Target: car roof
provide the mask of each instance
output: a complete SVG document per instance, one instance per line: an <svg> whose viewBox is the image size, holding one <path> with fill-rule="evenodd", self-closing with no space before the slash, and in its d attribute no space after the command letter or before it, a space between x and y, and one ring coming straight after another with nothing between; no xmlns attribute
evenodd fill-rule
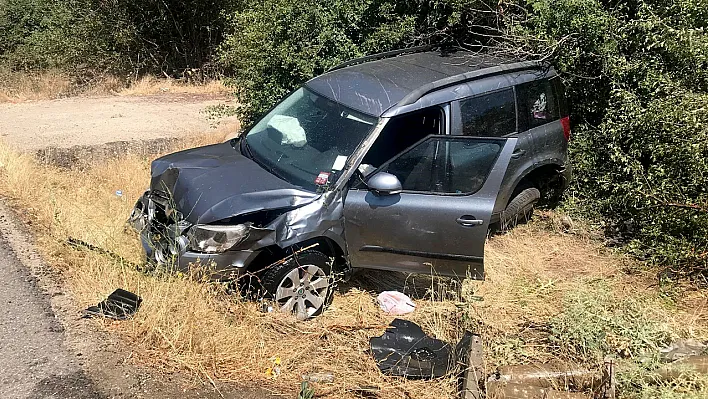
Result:
<svg viewBox="0 0 708 399"><path fill-rule="evenodd" d="M454 85L474 78L507 71L513 69L531 69L538 66L537 62L519 62L513 59L468 52L457 52L446 54L439 52L420 52L367 62L332 70L307 82L306 87L337 102L361 112L375 116L381 116L385 111L399 103L409 104L439 87Z"/></svg>

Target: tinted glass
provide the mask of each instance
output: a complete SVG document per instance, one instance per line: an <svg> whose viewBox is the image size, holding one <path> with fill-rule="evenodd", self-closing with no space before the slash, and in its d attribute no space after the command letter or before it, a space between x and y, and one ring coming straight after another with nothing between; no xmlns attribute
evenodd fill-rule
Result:
<svg viewBox="0 0 708 399"><path fill-rule="evenodd" d="M404 190L435 193L472 194L481 189L495 163L504 143L498 141L484 141L439 136L427 139L394 160L382 169L398 177L402 184ZM446 153L448 158L443 158Z"/></svg>
<svg viewBox="0 0 708 399"><path fill-rule="evenodd" d="M443 113L441 109L437 107L427 109L394 117L387 124L363 159L362 164L367 164L377 168L427 136L432 135L438 135L443 133L442 128Z"/></svg>
<svg viewBox="0 0 708 399"><path fill-rule="evenodd" d="M292 184L314 191L321 189L337 179L348 158L371 131L377 122L376 118L356 112L302 87L279 104L250 130L246 137L248 152L254 159L276 175Z"/></svg>
<svg viewBox="0 0 708 399"><path fill-rule="evenodd" d="M518 88L520 103L520 118L522 119L524 126L523 130L534 128L559 119L559 113L558 106L551 83L547 80L540 80L520 85Z"/></svg>
<svg viewBox="0 0 708 399"><path fill-rule="evenodd" d="M470 136L499 137L512 133L516 131L516 117L514 93L512 89L506 89L500 91L460 101L460 107L463 135Z"/></svg>
<svg viewBox="0 0 708 399"><path fill-rule="evenodd" d="M465 140L457 140L449 143L449 161L446 172L446 193L471 194L480 190L484 184L495 163L503 145L501 142L484 142Z"/></svg>
<svg viewBox="0 0 708 399"><path fill-rule="evenodd" d="M433 168L436 158L438 143L438 139L428 139L409 150L391 162L384 170L396 176L400 181L404 190L412 191L436 192L433 180Z"/></svg>
<svg viewBox="0 0 708 399"><path fill-rule="evenodd" d="M554 91L556 98L558 104L560 117L564 117L569 115L569 108L565 94L565 88L560 78L556 77L550 80L554 88Z"/></svg>

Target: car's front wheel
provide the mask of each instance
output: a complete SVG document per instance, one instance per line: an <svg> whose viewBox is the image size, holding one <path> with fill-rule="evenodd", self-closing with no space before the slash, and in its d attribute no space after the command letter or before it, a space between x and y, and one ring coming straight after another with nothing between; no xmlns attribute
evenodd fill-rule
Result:
<svg viewBox="0 0 708 399"><path fill-rule="evenodd" d="M261 278L261 283L270 297L274 300L275 304L281 311L294 313L300 321L320 314L328 304L331 298L332 280L330 276L331 270L331 262L328 256L318 251L308 250L297 254L281 264L272 265L264 272Z"/></svg>

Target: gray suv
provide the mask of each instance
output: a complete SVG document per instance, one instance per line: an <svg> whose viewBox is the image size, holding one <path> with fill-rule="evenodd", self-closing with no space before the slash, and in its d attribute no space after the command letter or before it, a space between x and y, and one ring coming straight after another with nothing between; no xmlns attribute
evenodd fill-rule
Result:
<svg viewBox="0 0 708 399"><path fill-rule="evenodd" d="M537 62L520 62L466 53L418 52L369 57L350 62L313 79L286 97L241 137L228 142L170 154L153 162L150 188L137 203L130 221L140 233L148 260L187 269L197 263L210 266L220 278L255 277L280 308L304 318L318 314L326 304L334 274L366 268L482 279L485 241L490 224L508 225L528 216L539 198L558 196L568 183L567 145L570 133L567 109L559 77L550 66Z"/></svg>

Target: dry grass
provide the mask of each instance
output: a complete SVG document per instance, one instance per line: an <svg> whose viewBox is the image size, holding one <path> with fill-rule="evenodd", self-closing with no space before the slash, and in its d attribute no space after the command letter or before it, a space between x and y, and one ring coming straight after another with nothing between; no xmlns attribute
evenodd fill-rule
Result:
<svg viewBox="0 0 708 399"><path fill-rule="evenodd" d="M393 318L382 314L373 301L377 287L361 279L361 284L342 287L329 310L314 320L299 323L286 314L259 312L258 305L227 294L222 286L171 276L153 276L139 273L128 265L94 252L69 247L65 243L68 237L79 238L114 252L136 263L142 259L137 238L124 221L149 180L148 159L134 155L106 161L80 172L39 165L34 159L0 144L0 191L30 224L44 253L61 274L80 306L92 305L120 286L144 297L143 306L132 321L104 324L104 328L112 330L140 348L139 361L169 369L186 369L203 378L262 387L291 395L298 388L301 375L311 372L331 372L336 377L333 384L314 384L319 397L355 397L348 390L370 384L381 388L380 398L452 398L456 387L453 377L426 382L383 377L367 353L369 337L380 335ZM649 317L675 336L706 337L706 294L690 290L678 300L668 302L652 284L652 277L642 274L629 274L624 271L637 268L626 259L603 250L595 241L583 235L552 231L541 221L490 240L486 249L488 281L466 285L467 294L483 298L461 306L453 300L442 300L436 285L426 278L406 282L433 288L417 298L418 308L409 318L438 338L455 342L465 326L474 326L484 333L489 371L501 364L569 355L561 347L548 346L547 333L537 329L569 309L564 298L580 290L592 290L596 281L604 281L613 297L640 300ZM181 145L188 147L220 140L220 137L202 137ZM268 376L265 371L273 365L280 358L280 376ZM122 190L123 198L115 195L116 190ZM615 348L621 350L621 338Z"/></svg>
<svg viewBox="0 0 708 399"><path fill-rule="evenodd" d="M231 92L228 88L224 86L222 82L213 80L205 83L192 83L169 78L158 78L154 76L145 76L136 81L131 83L128 87L124 88L118 92L118 95L125 96L132 96L153 95L163 93L193 94L219 96L220 97L226 96Z"/></svg>
<svg viewBox="0 0 708 399"><path fill-rule="evenodd" d="M168 93L217 97L227 97L230 92L221 81L209 81L205 83L194 83L168 78L158 78L154 76L146 76L134 81L127 81L110 75L98 77L91 81L78 83L67 74L59 71L52 70L34 73L26 72L14 72L0 68L0 103L54 99L75 96L104 96L109 95L132 96L154 95Z"/></svg>

